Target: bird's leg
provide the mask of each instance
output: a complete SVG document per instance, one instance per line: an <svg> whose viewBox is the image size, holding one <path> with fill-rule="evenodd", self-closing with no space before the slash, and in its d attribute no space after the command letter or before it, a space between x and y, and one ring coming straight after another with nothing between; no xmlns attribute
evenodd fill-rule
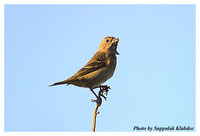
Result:
<svg viewBox="0 0 200 136"><path fill-rule="evenodd" d="M97 100L92 100L92 102L95 102L99 104L100 105L102 101L101 96L106 100L106 97L108 93L109 89L111 89L110 86L105 85L102 85L98 86L92 89L93 88L90 88L91 92L96 96ZM98 97L97 94L92 90L96 88L100 88L100 90L98 94ZM103 93L105 93L106 96L105 97Z"/></svg>
<svg viewBox="0 0 200 136"><path fill-rule="evenodd" d="M90 88L91 92L95 95L97 99L95 100L91 99L92 102L95 102L100 106L102 102L102 100L100 96L101 96L101 95L100 91L97 97L97 94L93 91L94 90Z"/></svg>
<svg viewBox="0 0 200 136"><path fill-rule="evenodd" d="M102 96L106 101L107 99L106 100L107 97L103 95L103 90L100 90L100 96Z"/></svg>
<svg viewBox="0 0 200 136"><path fill-rule="evenodd" d="M110 88L111 90L110 86L105 85L101 85L99 86L98 86L92 89L99 88L100 88L100 96L102 96L106 101L106 98L103 94L104 92L107 97L107 95Z"/></svg>
<svg viewBox="0 0 200 136"><path fill-rule="evenodd" d="M98 97L95 92L94 92L92 88L90 88L91 91L95 96L97 99Z"/></svg>

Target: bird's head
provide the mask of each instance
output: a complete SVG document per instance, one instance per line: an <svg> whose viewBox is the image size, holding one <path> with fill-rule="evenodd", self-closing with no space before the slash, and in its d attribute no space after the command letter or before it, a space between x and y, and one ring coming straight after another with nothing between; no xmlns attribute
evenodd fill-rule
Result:
<svg viewBox="0 0 200 136"><path fill-rule="evenodd" d="M99 50L98 51L106 52L113 53L119 55L119 53L117 51L117 47L119 40L119 38L111 37L113 36L107 36L109 37L105 37L102 41L99 47Z"/></svg>

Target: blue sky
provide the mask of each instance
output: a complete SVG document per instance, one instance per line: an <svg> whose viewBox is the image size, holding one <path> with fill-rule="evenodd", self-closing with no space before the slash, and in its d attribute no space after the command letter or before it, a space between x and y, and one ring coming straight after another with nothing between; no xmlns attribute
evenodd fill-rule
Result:
<svg viewBox="0 0 200 136"><path fill-rule="evenodd" d="M99 109L100 113L97 118L97 122L96 131L113 131L122 132L124 131L133 132L133 126L139 126L143 127L152 126L188 126L195 127L196 121L195 116L195 60L195 5L5 5L5 116L5 131L63 131L72 132L76 131L80 132L91 131L93 110L96 104L90 101L95 98L88 88L82 88L71 85L67 86L47 87L52 83L63 80L69 77L87 63L97 50L102 39L107 36L112 36L119 37L120 41L118 47L119 56L116 70L114 76L106 82L112 88L108 95L107 99Z"/></svg>

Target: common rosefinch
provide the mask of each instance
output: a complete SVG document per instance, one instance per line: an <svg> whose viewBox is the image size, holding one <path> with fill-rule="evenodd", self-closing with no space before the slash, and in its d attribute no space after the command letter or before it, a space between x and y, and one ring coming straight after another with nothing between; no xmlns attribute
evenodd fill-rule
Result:
<svg viewBox="0 0 200 136"><path fill-rule="evenodd" d="M48 87L52 86L64 84L68 84L66 85L72 84L76 86L89 88L94 94L97 98L97 96L94 92L93 89L98 87L103 83L107 81L108 79L112 77L116 67L116 53L117 55L119 54L116 49L117 49L117 46L119 39L111 36L107 36L109 37L105 37L102 41L97 52L96 53L87 64L76 73L72 76L66 80L54 83Z"/></svg>

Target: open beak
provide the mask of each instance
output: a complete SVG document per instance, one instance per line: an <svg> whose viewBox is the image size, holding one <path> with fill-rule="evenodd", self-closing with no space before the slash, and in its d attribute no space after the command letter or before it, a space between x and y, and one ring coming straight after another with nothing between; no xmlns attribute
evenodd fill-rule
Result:
<svg viewBox="0 0 200 136"><path fill-rule="evenodd" d="M119 41L119 38L115 38L115 40L114 38L112 42L117 46ZM115 53L118 55L120 55L117 51L116 49Z"/></svg>
<svg viewBox="0 0 200 136"><path fill-rule="evenodd" d="M112 42L117 44L119 42L119 38L116 38L112 40Z"/></svg>

